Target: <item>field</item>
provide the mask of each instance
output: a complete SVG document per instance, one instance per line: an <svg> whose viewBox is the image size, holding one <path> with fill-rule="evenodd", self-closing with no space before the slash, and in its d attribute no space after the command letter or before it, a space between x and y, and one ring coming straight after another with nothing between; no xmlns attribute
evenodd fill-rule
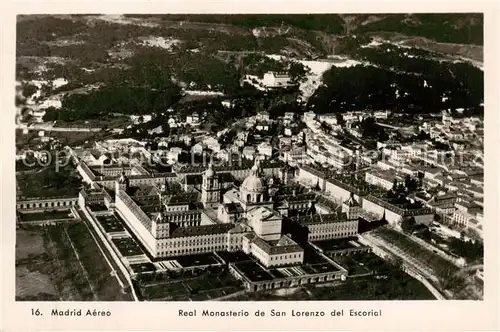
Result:
<svg viewBox="0 0 500 332"><path fill-rule="evenodd" d="M126 301L131 299L130 295L123 292L115 277L111 275L111 269L107 263L103 255L100 251L87 228L83 222L71 224L68 230L69 236L79 255L79 259L86 270L89 280L92 285L98 299L104 301Z"/></svg>
<svg viewBox="0 0 500 332"><path fill-rule="evenodd" d="M15 292L16 296L16 300L37 301L56 301L60 299L54 285L50 279L50 277L37 271L31 271L25 266L16 267L16 288Z"/></svg>
<svg viewBox="0 0 500 332"><path fill-rule="evenodd" d="M62 228L58 226L51 226L47 227L31 227L17 230L16 235L16 300L49 300L60 299L66 301L83 301L92 299L92 292L83 277L81 268L76 261L73 251L65 245Z"/></svg>
<svg viewBox="0 0 500 332"><path fill-rule="evenodd" d="M51 131L49 135L60 142L63 146L66 145L73 147L76 146L83 145L87 142L90 142L98 140L111 139L114 135L103 131L97 132L71 131ZM82 124L74 123L66 124L58 122L56 126L59 127L71 126L92 127L101 127L101 125L89 124ZM109 128L118 128L120 127L108 124Z"/></svg>
<svg viewBox="0 0 500 332"><path fill-rule="evenodd" d="M62 196L77 197L79 190L81 181L77 175L75 169L69 165L56 169L54 160L52 160L51 165L35 172L23 172L16 174L16 178L18 187L18 196L27 197L62 197Z"/></svg>
<svg viewBox="0 0 500 332"><path fill-rule="evenodd" d="M17 300L59 300L59 295L54 284L48 275L36 270L30 270L28 267L31 261L42 260L47 259L47 254L44 247L44 239L39 233L32 231L28 231L19 229L16 233L16 288L15 292Z"/></svg>
<svg viewBox="0 0 500 332"><path fill-rule="evenodd" d="M90 234L83 223L62 224L41 227L37 226L22 226L16 232L16 300L47 300L80 301L103 300L101 301L131 300L130 295L123 293L115 278L110 275L111 270L104 260Z"/></svg>
<svg viewBox="0 0 500 332"><path fill-rule="evenodd" d="M74 217L69 215L70 214L69 210L58 211L54 210L56 211L37 212L31 213L19 213L20 219L21 221L26 222L38 221L49 220L56 220L61 219L59 220L68 219L73 219Z"/></svg>

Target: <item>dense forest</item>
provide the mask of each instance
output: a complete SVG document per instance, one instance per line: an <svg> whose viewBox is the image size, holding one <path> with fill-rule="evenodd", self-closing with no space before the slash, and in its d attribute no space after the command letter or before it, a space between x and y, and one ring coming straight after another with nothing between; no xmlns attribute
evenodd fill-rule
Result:
<svg viewBox="0 0 500 332"><path fill-rule="evenodd" d="M58 110L53 108L48 109L44 117L44 121L52 121L57 120L70 121L96 119L106 114L114 113L129 114L148 114L161 112L165 112L172 104L180 99L180 89L175 86L161 90L154 90L142 87L118 86L109 86L92 91L87 94L75 94L67 96L62 100L62 108Z"/></svg>
<svg viewBox="0 0 500 332"><path fill-rule="evenodd" d="M127 15L125 16L138 18L145 17L152 17L156 18L160 16L162 20L169 21L178 21L197 22L232 25L251 29L261 27L271 27L290 26L301 29L322 31L334 34L339 34L344 31L342 18L336 14L214 14L201 14L197 15L179 14L171 15Z"/></svg>
<svg viewBox="0 0 500 332"><path fill-rule="evenodd" d="M455 63L434 58L435 54L431 52L415 49L400 49L395 46L384 45L376 48L359 48L352 51L352 56L368 64L345 68L333 67L323 74L323 83L309 100L309 105L315 112L322 113L366 109L373 110L390 108L399 112L422 113L429 113L438 112L444 109L454 109L461 108L477 110L481 110L480 106L484 100L484 72L468 63L462 62Z"/></svg>
<svg viewBox="0 0 500 332"><path fill-rule="evenodd" d="M483 14L463 14L459 13L449 14L428 14L400 14L386 15L383 19L370 23L358 26L354 32L358 34L384 31L396 33L409 36L419 36L428 38L439 42L469 44L483 45Z"/></svg>
<svg viewBox="0 0 500 332"><path fill-rule="evenodd" d="M312 31L320 31L332 34L341 35L346 34L346 22L350 21L354 28L352 32L358 35L366 33L381 32L393 32L410 36L422 36L439 42L483 45L483 15L479 13L467 14L456 13L442 14L424 13L426 14L365 14L355 15L347 14L343 15L335 14L253 14L237 15L233 14L213 15L166 15L160 16L163 21L195 22L231 25L250 29L262 27L279 27L283 26ZM139 18L143 17L158 18L158 15L126 15L130 17ZM369 22L369 17L377 18Z"/></svg>

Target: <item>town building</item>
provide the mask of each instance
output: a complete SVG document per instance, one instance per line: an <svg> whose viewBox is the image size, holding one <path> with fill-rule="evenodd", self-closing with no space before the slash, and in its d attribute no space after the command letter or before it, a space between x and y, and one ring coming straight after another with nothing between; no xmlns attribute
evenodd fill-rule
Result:
<svg viewBox="0 0 500 332"><path fill-rule="evenodd" d="M290 76L286 73L270 72L268 72L264 74L262 82L266 88L270 88L287 87L291 85L291 81Z"/></svg>

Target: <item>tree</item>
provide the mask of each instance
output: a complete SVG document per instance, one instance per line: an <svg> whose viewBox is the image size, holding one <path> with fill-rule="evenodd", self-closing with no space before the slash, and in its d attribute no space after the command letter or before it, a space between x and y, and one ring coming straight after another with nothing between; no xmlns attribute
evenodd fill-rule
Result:
<svg viewBox="0 0 500 332"><path fill-rule="evenodd" d="M409 193L416 191L419 185L419 181L409 175L406 175L404 184L405 188L405 191Z"/></svg>
<svg viewBox="0 0 500 332"><path fill-rule="evenodd" d="M15 98L15 106L19 106L24 105L25 101L25 100L18 95L16 95Z"/></svg>
<svg viewBox="0 0 500 332"><path fill-rule="evenodd" d="M417 179L418 177L419 187L422 187L422 183L425 176L425 174L423 172L419 171L418 170Z"/></svg>
<svg viewBox="0 0 500 332"><path fill-rule="evenodd" d="M168 137L170 134L170 127L168 123L167 122L163 122L161 126L162 126L162 131L163 131L162 135L166 137Z"/></svg>
<svg viewBox="0 0 500 332"><path fill-rule="evenodd" d="M293 61L290 65L290 67L288 71L290 78L291 76L291 81L295 83L300 81L303 79L307 72L303 64Z"/></svg>
<svg viewBox="0 0 500 332"><path fill-rule="evenodd" d="M33 95L38 91L38 87L34 85L28 84L26 84L22 86L22 94L25 99L29 98Z"/></svg>
<svg viewBox="0 0 500 332"><path fill-rule="evenodd" d="M387 141L389 139L389 135L387 133L383 128L379 128L378 136L377 140L382 142Z"/></svg>
<svg viewBox="0 0 500 332"><path fill-rule="evenodd" d="M424 240L429 242L429 240L430 242L432 238L432 234L431 231L427 228L426 228L422 231L421 235Z"/></svg>
<svg viewBox="0 0 500 332"><path fill-rule="evenodd" d="M401 229L406 233L410 233L415 229L416 223L415 218L413 217L405 218L404 218L401 223Z"/></svg>
<svg viewBox="0 0 500 332"><path fill-rule="evenodd" d="M403 269L404 267L404 262L402 258L398 256L395 256L391 258L391 264L398 269Z"/></svg>
<svg viewBox="0 0 500 332"><path fill-rule="evenodd" d="M345 127L346 122L343 117L341 113L336 113L336 117L337 123L338 125L343 127L344 125Z"/></svg>
<svg viewBox="0 0 500 332"><path fill-rule="evenodd" d="M53 107L50 107L45 110L45 113L43 117L43 121L46 122L51 122L57 120L59 117L59 110Z"/></svg>
<svg viewBox="0 0 500 332"><path fill-rule="evenodd" d="M323 131L327 133L331 133L332 129L333 129L332 126L325 122L321 122L321 125L320 125Z"/></svg>

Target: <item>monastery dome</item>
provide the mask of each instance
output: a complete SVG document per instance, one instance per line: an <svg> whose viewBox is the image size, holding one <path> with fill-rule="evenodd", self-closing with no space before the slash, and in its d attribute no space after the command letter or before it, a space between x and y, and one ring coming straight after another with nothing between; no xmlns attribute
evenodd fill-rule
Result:
<svg viewBox="0 0 500 332"><path fill-rule="evenodd" d="M254 174L252 174L245 179L242 184L242 189L248 192L262 192L266 190L266 187L263 180L261 178Z"/></svg>

